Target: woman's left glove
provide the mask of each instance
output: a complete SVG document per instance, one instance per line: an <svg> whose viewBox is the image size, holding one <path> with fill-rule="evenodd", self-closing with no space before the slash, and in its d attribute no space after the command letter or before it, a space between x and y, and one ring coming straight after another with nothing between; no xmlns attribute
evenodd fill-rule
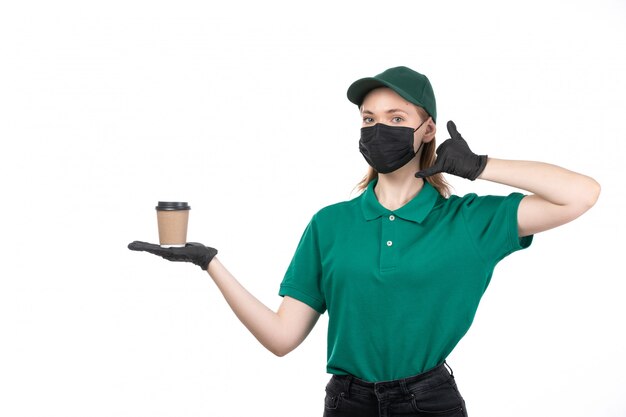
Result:
<svg viewBox="0 0 626 417"><path fill-rule="evenodd" d="M433 166L422 170L415 174L415 178L424 178L442 172L469 179L473 181L482 173L487 163L488 155L477 155L472 152L466 142L457 130L454 122L448 120L447 128L451 138L444 141L436 150L437 157Z"/></svg>
<svg viewBox="0 0 626 417"><path fill-rule="evenodd" d="M207 270L209 263L218 252L216 249L204 245L200 243L192 242L188 243L183 247L176 247L164 248L159 245L138 241L134 241L128 245L128 249L136 251L145 251L162 257L170 261L190 262L201 267L202 270Z"/></svg>

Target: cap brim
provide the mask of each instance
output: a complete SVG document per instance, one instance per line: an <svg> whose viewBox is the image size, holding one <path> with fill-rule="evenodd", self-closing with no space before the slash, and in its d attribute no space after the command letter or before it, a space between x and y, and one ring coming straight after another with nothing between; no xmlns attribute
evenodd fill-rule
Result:
<svg viewBox="0 0 626 417"><path fill-rule="evenodd" d="M423 106L419 103L409 94L400 88L392 84L374 77L369 77L360 79L351 84L347 91L347 96L350 101L358 106L361 105L366 95L373 89L381 87L388 87L397 93L406 100L412 103Z"/></svg>
<svg viewBox="0 0 626 417"><path fill-rule="evenodd" d="M350 101L358 106L362 104L363 100L367 93L375 88L380 87L389 87L376 78L369 77L367 78L363 78L356 81L351 84L347 91L347 96Z"/></svg>

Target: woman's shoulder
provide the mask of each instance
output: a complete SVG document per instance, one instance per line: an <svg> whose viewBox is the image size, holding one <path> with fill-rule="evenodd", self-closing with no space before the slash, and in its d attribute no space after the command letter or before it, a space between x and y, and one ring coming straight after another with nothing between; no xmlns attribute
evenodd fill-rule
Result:
<svg viewBox="0 0 626 417"><path fill-rule="evenodd" d="M479 195L476 193L466 193L468 194L461 195L451 194L448 198L444 199L446 204L453 205L463 205L474 201L478 199L486 197L485 195Z"/></svg>
<svg viewBox="0 0 626 417"><path fill-rule="evenodd" d="M316 212L314 216L314 220L321 221L335 221L339 218L347 216L352 218L356 212L357 213L361 211L360 200L361 195L351 199L330 204L323 207Z"/></svg>
<svg viewBox="0 0 626 417"><path fill-rule="evenodd" d="M518 192L514 192L505 195L491 194L485 194L481 195L473 192L462 195L452 195L447 198L439 200L439 206L452 210L467 210L496 207L504 204L510 201L519 201L524 195Z"/></svg>

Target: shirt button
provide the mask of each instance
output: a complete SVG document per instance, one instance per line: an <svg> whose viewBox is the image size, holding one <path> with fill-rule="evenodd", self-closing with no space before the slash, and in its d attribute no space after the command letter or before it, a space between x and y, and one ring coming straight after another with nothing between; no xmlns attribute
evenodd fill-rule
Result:
<svg viewBox="0 0 626 417"><path fill-rule="evenodd" d="M387 246L390 246L388 247L392 246L393 242L391 241L387 241Z"/></svg>
<svg viewBox="0 0 626 417"><path fill-rule="evenodd" d="M394 221L395 220L395 216L394 215L390 215L389 218L390 221Z"/></svg>

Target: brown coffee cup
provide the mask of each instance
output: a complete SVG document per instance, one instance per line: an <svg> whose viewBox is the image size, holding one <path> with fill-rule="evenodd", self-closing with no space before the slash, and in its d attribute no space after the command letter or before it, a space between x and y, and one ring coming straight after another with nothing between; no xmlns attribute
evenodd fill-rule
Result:
<svg viewBox="0 0 626 417"><path fill-rule="evenodd" d="M165 202L159 201L156 207L160 247L185 247L187 240L187 231L190 206L185 202Z"/></svg>

